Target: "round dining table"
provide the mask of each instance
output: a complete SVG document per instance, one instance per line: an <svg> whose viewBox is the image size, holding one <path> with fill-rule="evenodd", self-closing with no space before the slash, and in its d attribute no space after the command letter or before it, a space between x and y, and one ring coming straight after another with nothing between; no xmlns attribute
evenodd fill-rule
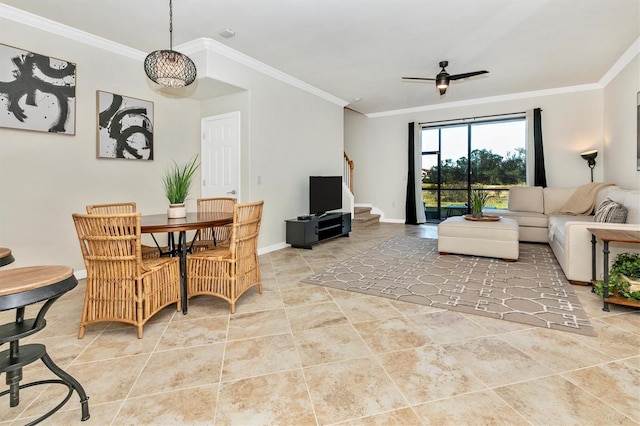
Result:
<svg viewBox="0 0 640 426"><path fill-rule="evenodd" d="M187 231L198 230L211 227L221 226L233 223L233 213L229 212L200 212L196 213L187 213L187 216L183 218L170 218L165 214L141 215L141 233L167 233L169 250L167 252L163 252L154 237L153 237L162 255L176 256L180 256L180 262L181 302L183 314L187 314L188 309L187 286L187 270L186 263L187 257L190 247L187 243L186 236ZM175 231L178 233L178 237L177 242L174 236Z"/></svg>

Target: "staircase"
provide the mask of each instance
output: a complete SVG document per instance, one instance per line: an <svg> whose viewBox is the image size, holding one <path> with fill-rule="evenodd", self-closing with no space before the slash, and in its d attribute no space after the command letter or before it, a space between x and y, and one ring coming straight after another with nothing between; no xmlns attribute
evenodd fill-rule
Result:
<svg viewBox="0 0 640 426"><path fill-rule="evenodd" d="M379 223L380 214L371 214L371 207L354 207L354 216L352 219L352 225L355 227L359 227L370 226L368 225Z"/></svg>
<svg viewBox="0 0 640 426"><path fill-rule="evenodd" d="M371 213L372 207L354 207L354 215L352 219L352 227L363 227L379 223L380 215ZM344 151L344 159L343 182L349 189L351 197L351 203L353 203L353 177L354 163L347 155Z"/></svg>

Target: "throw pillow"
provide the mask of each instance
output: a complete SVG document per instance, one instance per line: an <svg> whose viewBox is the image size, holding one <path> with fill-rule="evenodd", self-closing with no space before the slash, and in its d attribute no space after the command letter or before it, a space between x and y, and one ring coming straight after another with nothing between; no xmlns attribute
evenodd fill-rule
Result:
<svg viewBox="0 0 640 426"><path fill-rule="evenodd" d="M595 213L594 222L622 223L626 223L627 216L628 212L626 208L620 204L613 201L607 198L599 205Z"/></svg>

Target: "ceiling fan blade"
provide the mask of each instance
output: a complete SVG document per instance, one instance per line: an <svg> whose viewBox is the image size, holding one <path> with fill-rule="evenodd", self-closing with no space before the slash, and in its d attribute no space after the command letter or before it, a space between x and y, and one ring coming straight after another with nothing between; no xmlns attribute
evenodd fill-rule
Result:
<svg viewBox="0 0 640 426"><path fill-rule="evenodd" d="M411 77L402 77L403 80L409 80L426 81L435 81L435 79L433 78L429 78Z"/></svg>
<svg viewBox="0 0 640 426"><path fill-rule="evenodd" d="M483 71L478 71L460 74L452 75L448 76L450 80L457 80L467 78L478 75L484 74L489 72L485 70L481 70Z"/></svg>

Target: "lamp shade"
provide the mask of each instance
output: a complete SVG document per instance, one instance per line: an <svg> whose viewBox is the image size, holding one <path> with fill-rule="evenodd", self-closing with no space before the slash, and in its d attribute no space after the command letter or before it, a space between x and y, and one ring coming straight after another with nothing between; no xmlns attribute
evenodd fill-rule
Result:
<svg viewBox="0 0 640 426"><path fill-rule="evenodd" d="M589 162L594 161L597 156L598 151L596 150L590 150L580 153L581 157Z"/></svg>
<svg viewBox="0 0 640 426"><path fill-rule="evenodd" d="M151 53L145 58L144 65L145 72L149 78L156 83L166 87L183 87L189 85L194 82L197 75L196 67L192 60L187 56L179 52L172 50L159 50Z"/></svg>

